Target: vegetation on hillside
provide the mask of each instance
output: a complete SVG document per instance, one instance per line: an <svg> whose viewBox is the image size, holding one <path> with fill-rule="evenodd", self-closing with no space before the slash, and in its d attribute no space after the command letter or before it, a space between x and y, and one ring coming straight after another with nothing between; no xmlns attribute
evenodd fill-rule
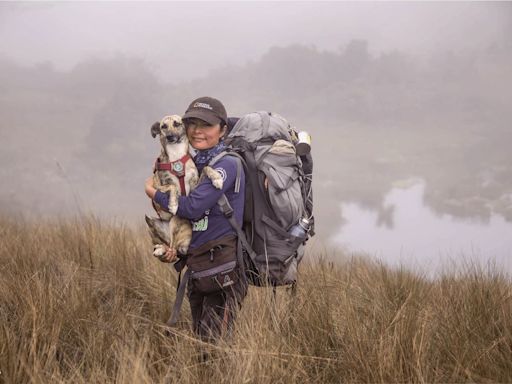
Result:
<svg viewBox="0 0 512 384"><path fill-rule="evenodd" d="M261 58L245 65L217 69L207 76L177 84L165 84L142 59L119 56L112 58L90 58L68 72L59 71L47 63L34 67L24 67L0 55L0 133L0 158L6 187L0 190L0 211L13 209L48 214L76 212L74 193L80 196L82 205L96 212L141 217L148 202L142 198L142 186L159 151L159 144L148 134L151 124L166 114L183 113L191 99L207 94L216 96L226 104L229 114L235 116L256 110L269 110L284 115L294 126L312 133L315 164L315 196L319 230L332 236L342 225L341 215L332 215L333 207L344 201L356 202L372 210L382 209L384 197L394 182L414 176L425 179L425 203L436 212L486 221L495 213L512 221L512 173L509 144L512 139L510 102L512 51L510 46L497 44L475 51L436 51L426 58L400 51L372 53L367 41L354 40L336 50L323 51L311 46L297 45L270 48ZM40 187L34 194L34 183Z"/></svg>
<svg viewBox="0 0 512 384"><path fill-rule="evenodd" d="M473 266L449 273L432 280L402 269L391 269L362 257L334 261L330 256L310 248L301 269L297 293L294 297L285 289L279 289L274 303L270 290L252 287L237 320L232 338L212 345L201 342L191 333L188 309L185 304L178 328L168 329L164 326L174 295L176 276L171 269L151 256L149 239L143 228L131 229L120 223L107 223L91 217L62 220L29 221L4 217L0 221L0 383L85 383L96 382L137 383L179 383L216 382L222 383L431 382L511 382L512 376L512 282L497 270L488 270Z"/></svg>

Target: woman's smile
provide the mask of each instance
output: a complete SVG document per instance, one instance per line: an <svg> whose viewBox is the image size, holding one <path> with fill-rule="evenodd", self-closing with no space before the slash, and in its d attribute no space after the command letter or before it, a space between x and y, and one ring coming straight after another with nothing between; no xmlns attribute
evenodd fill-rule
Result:
<svg viewBox="0 0 512 384"><path fill-rule="evenodd" d="M190 143L195 149L199 150L203 150L212 148L218 144L225 130L221 128L220 124L212 125L199 124L194 121L186 123L188 139Z"/></svg>

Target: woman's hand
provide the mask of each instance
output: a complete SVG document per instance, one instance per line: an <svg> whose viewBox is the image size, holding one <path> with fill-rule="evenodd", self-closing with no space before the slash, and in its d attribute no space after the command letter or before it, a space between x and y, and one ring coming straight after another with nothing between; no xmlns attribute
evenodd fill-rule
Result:
<svg viewBox="0 0 512 384"><path fill-rule="evenodd" d="M151 176L145 180L145 192L149 198L153 199L156 193L156 189L153 186L153 176Z"/></svg>
<svg viewBox="0 0 512 384"><path fill-rule="evenodd" d="M177 260L177 252L176 250L171 248L167 248L167 250L165 254L159 257L159 260L166 263L171 263Z"/></svg>

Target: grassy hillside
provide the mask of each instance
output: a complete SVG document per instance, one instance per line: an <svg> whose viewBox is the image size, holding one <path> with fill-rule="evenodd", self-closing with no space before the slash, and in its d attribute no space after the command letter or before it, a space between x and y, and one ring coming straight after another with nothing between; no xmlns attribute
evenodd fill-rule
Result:
<svg viewBox="0 0 512 384"><path fill-rule="evenodd" d="M334 263L324 255L311 250L302 266L296 298L280 288L274 305L268 290L252 288L241 312L231 341L208 345L196 339L190 331L190 318L186 304L180 325L169 334L163 324L169 315L177 278L171 269L151 257L149 239L143 229L134 230L117 223L107 223L92 219L27 221L2 218L0 225L0 383L51 382L81 383L100 382L133 383L229 383L421 382L512 382L512 285L509 277L472 267L440 277L433 281L403 270L392 270L361 257ZM209 352L209 360L201 361L200 355Z"/></svg>

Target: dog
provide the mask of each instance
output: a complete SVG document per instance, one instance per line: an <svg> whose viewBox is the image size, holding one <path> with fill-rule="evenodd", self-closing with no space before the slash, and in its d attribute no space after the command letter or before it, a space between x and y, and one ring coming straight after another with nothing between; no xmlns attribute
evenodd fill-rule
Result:
<svg viewBox="0 0 512 384"><path fill-rule="evenodd" d="M159 135L161 146L160 155L157 159L153 172L153 186L158 190L170 194L168 212L153 202L153 206L159 217L153 217L145 216L154 247L153 256L160 258L166 253L167 247L175 249L178 254L186 255L191 240L192 230L190 221L176 216L178 205L178 195L188 195L193 188L199 183L199 176L198 171L189 153L189 143L184 125L180 116L176 115L165 116L160 122L153 123L150 130L153 138ZM222 174L207 166L203 170L203 174L210 178L214 187L221 189L223 185Z"/></svg>

